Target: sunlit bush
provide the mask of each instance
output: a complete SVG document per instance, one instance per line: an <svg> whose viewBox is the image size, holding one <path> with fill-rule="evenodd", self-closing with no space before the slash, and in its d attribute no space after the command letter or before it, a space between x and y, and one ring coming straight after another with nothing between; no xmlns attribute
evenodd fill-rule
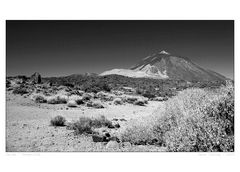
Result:
<svg viewBox="0 0 240 172"><path fill-rule="evenodd" d="M68 101L68 96L64 95L53 95L55 96L51 96L47 97L47 103L50 104L66 104Z"/></svg>
<svg viewBox="0 0 240 172"><path fill-rule="evenodd" d="M79 105L84 103L83 98L83 97L76 95L71 95L69 98L69 100L73 100L74 101Z"/></svg>
<svg viewBox="0 0 240 172"><path fill-rule="evenodd" d="M166 108L163 114L161 114L159 119L155 126L154 132L158 134L158 139L167 147L169 151L234 151L234 105L233 90L229 89L225 87L220 89L216 91L208 91L200 89L188 89L182 92L176 97L166 102Z"/></svg>
<svg viewBox="0 0 240 172"><path fill-rule="evenodd" d="M42 94L32 94L31 97L31 99L37 103L46 103L47 101L46 97Z"/></svg>
<svg viewBox="0 0 240 172"><path fill-rule="evenodd" d="M77 107L77 104L75 100L70 100L67 102L67 106L70 107Z"/></svg>
<svg viewBox="0 0 240 172"><path fill-rule="evenodd" d="M121 132L121 138L123 142L129 142L136 145L141 145L152 144L157 142L157 138L154 132L154 127L153 129L154 123L154 119L148 118L144 117L146 118L140 118L136 120L132 121L130 121L126 129Z"/></svg>
<svg viewBox="0 0 240 172"><path fill-rule="evenodd" d="M155 113L148 117L136 119L133 123L129 123L128 127L121 133L121 137L122 141L127 141L133 144L152 144L167 147L167 151L192 151L196 152L201 151L208 152L212 151L216 152L227 151L234 151L234 96L233 87L228 86L227 87L223 87L214 90L202 89L188 89L181 92L175 97L170 99L163 104Z"/></svg>

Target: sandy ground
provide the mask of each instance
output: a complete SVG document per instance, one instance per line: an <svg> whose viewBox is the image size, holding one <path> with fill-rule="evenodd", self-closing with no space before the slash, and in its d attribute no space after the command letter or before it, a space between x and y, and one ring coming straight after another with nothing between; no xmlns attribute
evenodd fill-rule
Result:
<svg viewBox="0 0 240 172"><path fill-rule="evenodd" d="M122 105L113 105L109 103L105 103L106 108L100 109L96 109L84 106L80 106L77 108L68 108L65 104L61 105L37 104L31 101L29 97L24 98L24 96L17 95L7 92L6 99L6 152L28 152L65 151L63 152L70 151L70 152L77 151L164 151L163 148L152 146L135 146L121 147L120 149L112 150L107 149L105 143L97 143L93 142L91 136L77 135L76 136L72 130L67 130L66 127L56 127L50 126L50 120L53 116L60 115L64 116L69 121L77 120L81 116L97 117L103 115L110 120L114 118L122 119L123 118L127 120L126 122L120 122L121 128L126 126L129 121L144 116L150 115L157 107L161 107L163 103L150 101L147 106L139 106L130 104Z"/></svg>

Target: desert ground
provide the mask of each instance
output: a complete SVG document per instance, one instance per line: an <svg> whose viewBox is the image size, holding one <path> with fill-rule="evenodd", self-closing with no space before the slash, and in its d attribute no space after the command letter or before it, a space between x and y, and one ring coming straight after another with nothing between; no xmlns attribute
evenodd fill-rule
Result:
<svg viewBox="0 0 240 172"><path fill-rule="evenodd" d="M104 151L113 152L134 152L138 151L143 152L149 151L160 152L172 151L177 152L197 152L201 151L206 152L230 152L234 151L234 90L233 81L219 82L214 86L212 82L204 83L185 83L180 90L176 88L180 82L168 80L156 83L156 80L140 80L132 81L132 85L127 82L130 78L121 78L121 80L110 78L110 82L105 81L106 77L94 77L91 79L81 76L79 80L74 76L65 81L66 78L57 78L59 81L56 82L56 78L50 80L41 80L40 74L35 74L30 79L22 76L7 78L6 87L6 152L100 152ZM137 89L138 84L145 86L143 89ZM77 80L84 85L74 83Z"/></svg>
<svg viewBox="0 0 240 172"><path fill-rule="evenodd" d="M16 95L9 91L6 94L6 151L11 152L33 152L66 151L74 152L75 151L164 151L165 149L161 147L146 145L132 145L129 143L124 143L120 146L116 146L116 145L108 147L106 142L93 142L92 137L85 135L76 135L73 130L68 130L66 126L60 127L55 127L50 125L51 118L57 115L65 117L67 121L72 121L77 120L81 116L93 117L94 118L103 115L110 120L117 120L121 127L110 132L117 132L127 126L129 122L133 121L141 117L147 116L153 113L159 106L163 106L163 102L155 101L149 101L147 105L143 106L134 105L132 104L116 105L110 102L104 104L105 108L98 109L84 106L84 105L72 108L67 106L66 104L44 104L36 103L27 96Z"/></svg>

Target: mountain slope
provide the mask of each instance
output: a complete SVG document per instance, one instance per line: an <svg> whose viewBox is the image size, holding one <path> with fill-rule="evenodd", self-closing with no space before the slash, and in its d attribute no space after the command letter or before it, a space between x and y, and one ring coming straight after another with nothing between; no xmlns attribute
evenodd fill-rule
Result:
<svg viewBox="0 0 240 172"><path fill-rule="evenodd" d="M189 58L171 55L171 54L165 51L161 51L157 53L147 57L141 60L138 64L134 66L129 69L115 69L108 71L106 71L100 74L102 76L114 74L137 78L142 77L161 79L178 79L190 81L207 81L222 80L226 80L226 77L213 71L207 70L192 62Z"/></svg>

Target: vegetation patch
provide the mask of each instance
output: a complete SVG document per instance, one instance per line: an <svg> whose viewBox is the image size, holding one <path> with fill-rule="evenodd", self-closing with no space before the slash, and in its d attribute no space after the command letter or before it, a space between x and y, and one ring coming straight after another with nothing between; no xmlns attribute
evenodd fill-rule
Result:
<svg viewBox="0 0 240 172"><path fill-rule="evenodd" d="M77 107L77 104L75 100L70 100L67 102L67 106L70 107Z"/></svg>
<svg viewBox="0 0 240 172"><path fill-rule="evenodd" d="M102 116L98 118L80 117L78 121L71 123L68 124L68 128L71 129L75 130L75 133L78 134L93 134L94 132L94 128L109 127L109 128L113 127L114 129L112 122L108 120L103 116Z"/></svg>
<svg viewBox="0 0 240 172"><path fill-rule="evenodd" d="M55 96L51 96L47 97L47 103L50 104L66 104L68 101L68 96L64 95L53 95Z"/></svg>
<svg viewBox="0 0 240 172"><path fill-rule="evenodd" d="M13 94L18 94L23 95L29 93L28 89L24 87L20 86L21 87L17 87L13 89Z"/></svg>
<svg viewBox="0 0 240 172"><path fill-rule="evenodd" d="M63 117L59 115L57 116L55 116L55 117L51 119L50 124L53 126L65 126L66 119Z"/></svg>
<svg viewBox="0 0 240 172"><path fill-rule="evenodd" d="M188 152L196 152L200 151L209 152L221 152L223 151L230 152L234 151L234 97L233 87L225 86L215 90L209 89L203 89L193 88L185 90L180 93L175 97L166 101L166 106L164 110L160 108L151 116L144 120L140 119L126 128L126 129L121 135L123 141L127 141L133 144L152 144L167 147L167 151Z"/></svg>
<svg viewBox="0 0 240 172"><path fill-rule="evenodd" d="M31 98L34 102L39 103L46 103L47 101L46 97L42 94L32 94Z"/></svg>

